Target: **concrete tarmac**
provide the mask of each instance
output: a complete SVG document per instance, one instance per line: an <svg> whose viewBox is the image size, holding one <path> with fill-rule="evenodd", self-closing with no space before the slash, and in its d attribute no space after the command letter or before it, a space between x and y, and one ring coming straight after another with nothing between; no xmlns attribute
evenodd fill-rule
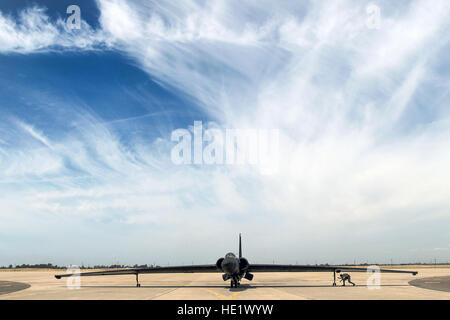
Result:
<svg viewBox="0 0 450 320"><path fill-rule="evenodd" d="M17 282L5 281L0 281L0 295L5 294L6 294L22 290L29 288L30 286L29 284Z"/></svg>
<svg viewBox="0 0 450 320"><path fill-rule="evenodd" d="M443 276L439 277L433 277L414 280L410 281L409 284L417 287L422 288L447 292L450 292L450 276L442 277Z"/></svg>
<svg viewBox="0 0 450 320"><path fill-rule="evenodd" d="M220 273L198 274L150 274L140 275L139 279L142 286L137 289L134 275L103 276L93 277L81 277L81 284L79 289L72 289L66 278L58 280L54 278L54 274L60 274L65 272L50 270L12 271L0 271L0 281L8 281L31 285L23 290L1 294L0 299L38 299L42 300L77 299L125 299L206 300L217 299L221 300L260 299L284 300L299 299L365 300L396 299L404 300L415 299L437 299L450 300L450 292L436 290L424 287L431 285L429 278L450 279L450 268L438 267L440 268L412 268L407 270L420 271L416 277L406 274L381 274L381 282L379 287L370 282L368 287L367 282L370 275L365 273L351 273L352 279L356 286L332 287L332 273L255 273L255 278L251 282L243 280L239 289L229 289L229 281L223 283ZM419 279L419 284L410 285L410 281Z"/></svg>

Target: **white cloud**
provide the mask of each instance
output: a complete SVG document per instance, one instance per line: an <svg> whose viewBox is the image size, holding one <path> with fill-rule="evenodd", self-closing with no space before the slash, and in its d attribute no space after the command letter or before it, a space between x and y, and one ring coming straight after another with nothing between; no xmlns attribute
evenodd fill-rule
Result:
<svg viewBox="0 0 450 320"><path fill-rule="evenodd" d="M110 45L109 40L104 37L100 31L94 31L85 21L81 21L81 30L69 30L62 18L52 22L46 13L45 9L37 7L31 7L21 11L17 20L0 12L0 52L5 53L15 52L19 53L46 52L44 51L67 49L72 50L76 49L85 50L100 47L104 48Z"/></svg>
<svg viewBox="0 0 450 320"><path fill-rule="evenodd" d="M14 192L14 198L27 198L33 206L17 205L11 208L11 198L0 198L0 206L8 211L37 213L46 217L56 216L103 220L110 219L126 225L156 225L175 234L172 246L188 231L204 241L221 232L246 232L255 244L274 239L268 246L281 246L288 240L295 250L307 245L330 258L342 243L350 247L348 257L377 249L368 255L384 258L383 243L392 243L398 256L408 260L402 251L424 240L417 236L424 226L435 228L449 220L450 138L448 91L431 94L423 86L440 87L440 83L429 83L436 75L431 66L448 41L448 1L414 1L397 15L382 10L381 30L369 30L366 26L365 6L354 1L315 2L305 5L292 2L250 1L211 1L206 4L195 1L141 1L99 0L101 30L94 31L84 24L83 37L66 35L60 20L54 27L39 8L25 11L19 23L0 15L0 52L35 52L58 46L68 49L92 48L103 43L132 57L140 67L164 84L192 97L209 117L224 127L281 129L281 170L277 175L266 177L248 168L220 167L173 167L169 160L171 146L163 139L155 140L151 146L135 142L126 148L112 130L96 117L76 115L77 125L73 132L57 139L49 139L37 125L21 123L23 143L16 148L3 148L2 179L16 182L51 181L44 186L34 182L22 190ZM417 109L440 111L426 120ZM33 145L28 139L38 140L48 148ZM396 244L392 238L395 234L402 238ZM369 246L375 242L381 243L378 249ZM428 102L423 107L418 100Z"/></svg>
<svg viewBox="0 0 450 320"><path fill-rule="evenodd" d="M18 121L18 126L20 126L24 131L28 133L34 138L46 146L51 149L52 148L49 141L48 140L43 133L38 131L30 125L27 124L20 121Z"/></svg>

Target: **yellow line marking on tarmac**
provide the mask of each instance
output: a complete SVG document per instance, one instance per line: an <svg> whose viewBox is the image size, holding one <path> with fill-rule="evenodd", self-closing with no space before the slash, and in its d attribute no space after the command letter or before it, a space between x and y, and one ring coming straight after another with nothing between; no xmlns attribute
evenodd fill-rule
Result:
<svg viewBox="0 0 450 320"><path fill-rule="evenodd" d="M236 298L241 292L236 292L238 293L233 294L231 298L231 300L235 300Z"/></svg>
<svg viewBox="0 0 450 320"><path fill-rule="evenodd" d="M213 294L223 300L227 300L225 297L211 290L203 288L200 288L203 290Z"/></svg>
<svg viewBox="0 0 450 320"><path fill-rule="evenodd" d="M203 288L201 289L203 290L213 294L223 300L235 300L236 298L241 292L237 292L232 295L230 299L228 299L225 297L212 290L207 289Z"/></svg>

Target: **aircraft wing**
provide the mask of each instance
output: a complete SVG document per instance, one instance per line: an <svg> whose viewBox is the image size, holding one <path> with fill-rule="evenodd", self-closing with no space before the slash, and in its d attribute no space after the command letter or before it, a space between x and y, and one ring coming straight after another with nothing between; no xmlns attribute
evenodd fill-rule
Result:
<svg viewBox="0 0 450 320"><path fill-rule="evenodd" d="M90 276L113 275L141 274L150 273L211 273L220 272L215 265L188 265L186 266L173 266L163 267L147 268L125 269L110 270L90 272L85 272L78 274L81 276ZM74 274L64 274L60 275L55 275L55 278L59 279L63 277L67 277L74 276Z"/></svg>
<svg viewBox="0 0 450 320"><path fill-rule="evenodd" d="M266 264L250 264L248 271L253 272L332 272L336 271L338 273L346 271L349 272L366 272L373 269L362 267L361 268L355 267L327 266L316 266L294 265L288 265ZM388 269L384 269L380 268L380 272L385 273L407 273L415 275L418 273L416 271L394 270Z"/></svg>

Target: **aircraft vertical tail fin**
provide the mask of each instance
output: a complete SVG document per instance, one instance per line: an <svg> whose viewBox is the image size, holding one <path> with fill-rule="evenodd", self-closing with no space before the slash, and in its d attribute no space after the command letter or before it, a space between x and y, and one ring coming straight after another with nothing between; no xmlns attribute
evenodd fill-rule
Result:
<svg viewBox="0 0 450 320"><path fill-rule="evenodd" d="M241 234L239 234L239 258L242 258L242 249L241 238Z"/></svg>

